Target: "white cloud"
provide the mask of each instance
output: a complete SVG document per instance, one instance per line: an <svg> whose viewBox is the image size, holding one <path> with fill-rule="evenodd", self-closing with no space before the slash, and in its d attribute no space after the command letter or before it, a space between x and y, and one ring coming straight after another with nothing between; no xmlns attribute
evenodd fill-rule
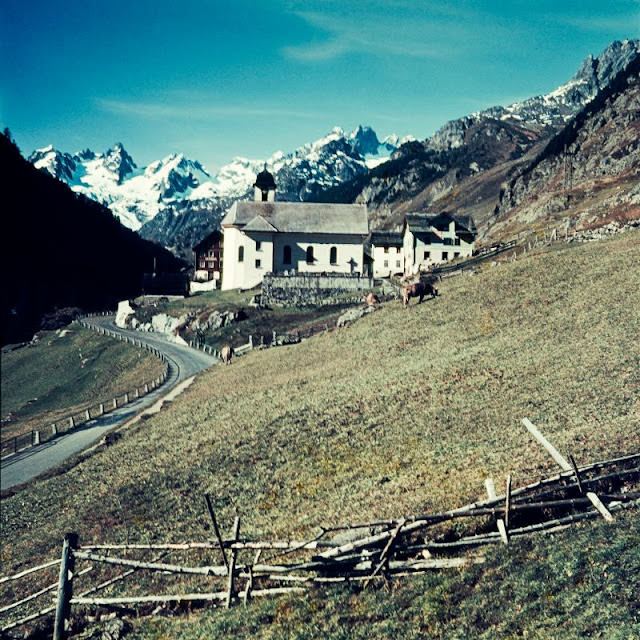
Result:
<svg viewBox="0 0 640 640"><path fill-rule="evenodd" d="M391 56L440 60L452 59L479 45L487 50L512 39L516 30L512 24L507 28L501 21L466 4L449 4L433 2L362 0L358 2L323 2L322 4L309 0L302 6L298 3L289 3L289 11L317 33L316 37L308 42L283 47L281 51L288 58L305 62L330 60L352 53L376 56Z"/></svg>
<svg viewBox="0 0 640 640"><path fill-rule="evenodd" d="M94 101L97 107L104 111L114 114L157 119L184 119L207 120L222 117L282 117L305 118L317 118L320 114L288 109L252 107L233 105L226 106L204 105L197 106L180 104L164 104L160 102L148 102L130 101L96 98Z"/></svg>

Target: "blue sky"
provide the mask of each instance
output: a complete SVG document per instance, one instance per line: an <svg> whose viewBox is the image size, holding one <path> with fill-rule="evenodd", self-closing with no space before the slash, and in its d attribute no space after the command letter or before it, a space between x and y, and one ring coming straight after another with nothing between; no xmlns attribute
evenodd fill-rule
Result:
<svg viewBox="0 0 640 640"><path fill-rule="evenodd" d="M280 149L287 151L324 135L335 125L349 130L360 124L372 125L381 137L394 132L425 138L449 120L495 104L505 104L551 90L571 77L587 54L599 54L613 39L640 38L640 0L533 0L433 2L429 0L270 0L240 2L211 0L102 0L2 0L0 7L0 124L9 127L24 154L50 143L70 153L87 147L101 152L120 140L140 166L173 152L183 152L214 170L238 155L261 159Z"/></svg>

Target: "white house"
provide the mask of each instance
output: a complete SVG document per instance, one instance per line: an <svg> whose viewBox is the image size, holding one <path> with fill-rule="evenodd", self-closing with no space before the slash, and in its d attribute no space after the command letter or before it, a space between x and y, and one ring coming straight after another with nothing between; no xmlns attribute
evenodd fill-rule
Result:
<svg viewBox="0 0 640 640"><path fill-rule="evenodd" d="M371 231L369 238L369 243L371 247L371 256L373 263L373 276L376 278L387 277L397 273L404 273L404 265L403 236L402 232L392 231L380 231Z"/></svg>
<svg viewBox="0 0 640 640"><path fill-rule="evenodd" d="M404 274L411 274L427 268L434 264L445 262L462 257L471 257L477 232L473 217L454 215L444 212L437 214L413 213L407 214L404 221L403 236Z"/></svg>
<svg viewBox="0 0 640 640"><path fill-rule="evenodd" d="M258 175L255 185L255 201L239 201L234 203L221 222L224 238L224 267L222 273L222 290L251 288L261 284L264 274L289 272L302 273L362 273L364 265L363 242L368 233L368 226L366 206L362 205L280 202L275 201L276 186L272 175L266 169Z"/></svg>

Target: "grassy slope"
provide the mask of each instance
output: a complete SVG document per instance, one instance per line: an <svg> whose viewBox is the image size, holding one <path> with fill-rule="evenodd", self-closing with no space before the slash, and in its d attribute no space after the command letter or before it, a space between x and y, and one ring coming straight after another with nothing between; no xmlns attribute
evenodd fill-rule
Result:
<svg viewBox="0 0 640 640"><path fill-rule="evenodd" d="M229 527L236 509L241 513L246 535L304 535L318 532L316 526L394 516L459 505L483 495L483 478L513 472L516 486L554 468L553 460L529 438L519 419L527 415L559 448L584 461L637 450L640 443L640 349L636 338L640 333L638 234L631 232L606 243L564 248L442 283L441 298L405 309L393 302L350 327L286 348L256 352L202 375L171 407L138 427L121 442L69 471L3 501L2 528L14 543L3 546L3 573L57 552L63 531L76 530L85 541L191 539L208 535L202 492L212 492L220 521ZM424 578L399 590L407 595L407 603L369 594L361 602L348 594L335 596L335 608L362 611L348 623L368 625L366 604L373 597L403 629L397 607L406 606L414 617L412 594L431 584L454 614L468 605L449 604L447 576L439 593L438 578ZM513 625L529 626L527 598L540 598L534 579L522 581L515 593L501 592L491 580L475 588L494 617L496 607L509 607ZM509 570L545 571L547 553L553 551L561 563L562 548L543 542L519 546L498 561ZM637 527L637 515L631 514L631 524L593 530L597 547L607 542L634 548L624 526ZM303 604L263 604L271 612L287 606L294 618L313 611L316 620L324 619L325 600L304 599ZM591 606L590 584L560 607ZM178 621L166 637L200 637ZM562 591L566 583L557 567L543 581ZM622 583L637 579L626 561L615 569ZM587 627L587 616L576 616L566 638ZM243 626L243 614L235 613L216 625ZM450 583L464 593L465 575ZM620 603L627 619L631 616L629 598ZM431 607L423 593L416 606ZM295 637L315 637L310 627ZM533 637L555 637L552 628ZM449 628L474 624L465 618ZM287 622L276 615L284 635ZM351 637L346 630L329 637Z"/></svg>
<svg viewBox="0 0 640 640"><path fill-rule="evenodd" d="M120 342L74 326L67 332L41 332L39 343L2 354L2 418L13 413L13 420L3 425L2 435L6 437L37 426L47 425L79 408L111 398L132 388L142 380L148 380L162 372L164 366L158 359L139 349L134 349Z"/></svg>

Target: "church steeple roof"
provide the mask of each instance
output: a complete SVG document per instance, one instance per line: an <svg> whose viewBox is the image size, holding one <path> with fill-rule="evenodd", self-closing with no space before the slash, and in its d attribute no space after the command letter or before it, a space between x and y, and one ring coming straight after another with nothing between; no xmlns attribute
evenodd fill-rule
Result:
<svg viewBox="0 0 640 640"><path fill-rule="evenodd" d="M276 185L274 177L267 169L265 162L264 169L256 176L256 181L253 186L256 187L262 191L276 190Z"/></svg>

